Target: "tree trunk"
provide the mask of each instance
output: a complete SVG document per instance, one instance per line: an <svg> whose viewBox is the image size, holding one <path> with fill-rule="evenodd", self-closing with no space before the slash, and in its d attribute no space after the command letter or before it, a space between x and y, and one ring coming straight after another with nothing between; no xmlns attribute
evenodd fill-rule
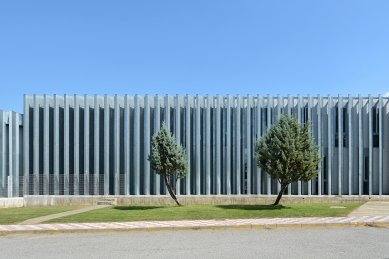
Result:
<svg viewBox="0 0 389 259"><path fill-rule="evenodd" d="M280 200L281 200L281 198L286 188L287 188L288 184L284 184L286 185L281 185L281 189L278 195L276 200L273 205L274 206L278 205Z"/></svg>
<svg viewBox="0 0 389 259"><path fill-rule="evenodd" d="M164 180L166 185L169 193L170 195L179 207L180 205L181 207L181 205L177 199L173 188L172 187L169 181L168 180L168 179L165 175Z"/></svg>

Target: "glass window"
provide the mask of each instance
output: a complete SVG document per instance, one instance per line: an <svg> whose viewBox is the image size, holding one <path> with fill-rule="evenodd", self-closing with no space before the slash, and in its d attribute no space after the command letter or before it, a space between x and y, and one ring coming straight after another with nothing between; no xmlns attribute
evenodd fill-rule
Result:
<svg viewBox="0 0 389 259"><path fill-rule="evenodd" d="M342 110L342 135L343 147L346 147L347 145L346 136L348 135L346 134L348 127L348 117L347 108L344 107ZM338 147L339 129L339 118L338 109L336 105L335 110L336 110L335 121L335 147Z"/></svg>
<svg viewBox="0 0 389 259"><path fill-rule="evenodd" d="M308 119L308 107L307 105L301 109L301 113L302 119L301 117L301 122L304 126L307 123Z"/></svg>
<svg viewBox="0 0 389 259"><path fill-rule="evenodd" d="M379 147L379 110L377 106L374 106L372 110L372 125L373 143L373 147Z"/></svg>

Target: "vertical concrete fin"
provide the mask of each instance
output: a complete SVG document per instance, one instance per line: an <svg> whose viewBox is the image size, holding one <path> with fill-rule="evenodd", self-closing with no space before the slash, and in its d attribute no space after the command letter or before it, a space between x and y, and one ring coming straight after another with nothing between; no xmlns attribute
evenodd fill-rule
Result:
<svg viewBox="0 0 389 259"><path fill-rule="evenodd" d="M13 125L13 112L7 112L8 114L8 140L7 138L8 146L8 150L6 151L8 154L8 173L6 181L7 181L8 192L7 195L9 197L13 197L13 185L12 183L14 179L13 178L14 170L13 165L13 147L14 149L13 143L13 139L14 139L12 127ZM2 161L5 162L5 160Z"/></svg>
<svg viewBox="0 0 389 259"><path fill-rule="evenodd" d="M110 161L110 142L109 140L110 136L109 132L110 128L109 126L110 120L110 106L107 93L104 96L104 195L109 195L109 181Z"/></svg>
<svg viewBox="0 0 389 259"><path fill-rule="evenodd" d="M59 133L60 129L59 122L59 103L58 96L54 94L54 159L53 163L54 167L54 195L59 195L60 193L60 172L59 168L60 158L59 154L60 150L60 144Z"/></svg>
<svg viewBox="0 0 389 259"><path fill-rule="evenodd" d="M379 110L378 118L378 122L379 130L378 128L379 140L379 157L378 161L379 165L379 195L382 195L383 189L383 102L382 97L383 96L379 95L378 99L378 112Z"/></svg>
<svg viewBox="0 0 389 259"><path fill-rule="evenodd" d="M84 148L84 173L83 171L84 177L84 195L89 195L89 171L90 151L89 153L90 146L89 139L90 133L89 120L90 122L89 113L90 111L88 97L85 93L84 98Z"/></svg>
<svg viewBox="0 0 389 259"><path fill-rule="evenodd" d="M216 94L216 116L215 114L216 120L216 147L215 145L216 151L215 149L216 155L216 168L215 166L216 172L216 194L219 195L221 194L221 143L221 112L222 100L220 96Z"/></svg>
<svg viewBox="0 0 389 259"><path fill-rule="evenodd" d="M348 168L348 195L352 195L353 192L352 187L353 167L353 163L354 159L353 154L353 136L352 125L353 125L352 121L353 115L352 117L353 107L353 99L350 94L348 97L348 107L347 105L348 111L348 161L349 159Z"/></svg>
<svg viewBox="0 0 389 259"><path fill-rule="evenodd" d="M211 152L210 148L211 144L211 111L212 99L208 94L204 100L206 104L205 109L206 107L205 124L205 165L205 171L206 175L205 178L206 188L206 193L207 195L211 194Z"/></svg>
<svg viewBox="0 0 389 259"><path fill-rule="evenodd" d="M313 139L314 137L314 128L315 126L314 121L312 117L312 97L308 95L308 101L307 106L308 114L308 120L311 124L311 135ZM307 185L308 187L308 195L312 195L312 180L309 180Z"/></svg>
<svg viewBox="0 0 389 259"><path fill-rule="evenodd" d="M236 119L235 123L236 127L235 126L236 131L236 135L235 142L236 140L235 156L234 161L235 159L236 171L236 187L235 185L236 190L236 194L239 195L241 194L241 97L237 94L236 101Z"/></svg>
<svg viewBox="0 0 389 259"><path fill-rule="evenodd" d="M267 127L266 132L267 130L268 132L272 125L272 98L268 93L267 98ZM267 195L271 195L271 178L269 174L266 174L267 182Z"/></svg>
<svg viewBox="0 0 389 259"><path fill-rule="evenodd" d="M150 164L147 158L149 156L150 152L150 99L148 95L145 95L144 98L144 146L143 150L144 150L143 162L144 162L143 166L144 182L144 194L146 195L150 195L150 187L149 189L150 183Z"/></svg>
<svg viewBox="0 0 389 259"><path fill-rule="evenodd" d="M252 128L251 117L252 97L248 95L247 95L246 116L246 126L245 124L246 132L246 155L245 153L246 161L246 166L243 168L247 168L246 181L246 194L250 195L251 193L251 188L252 168L251 163L252 159L251 150L251 132Z"/></svg>
<svg viewBox="0 0 389 259"><path fill-rule="evenodd" d="M364 157L363 150L364 146L363 141L363 105L363 99L359 94L358 96L358 149L358 180L359 178L358 185L358 194L361 195L363 194L363 173Z"/></svg>
<svg viewBox="0 0 389 259"><path fill-rule="evenodd" d="M332 120L333 120L332 116L333 110L333 105L332 98L330 95L328 98L327 110L328 118L328 124L327 122L328 130L328 168L327 181L328 195L332 195L332 171L333 163L332 159L333 141L333 125Z"/></svg>
<svg viewBox="0 0 389 259"><path fill-rule="evenodd" d="M44 95L44 132L43 137L44 137L43 141L44 151L44 166L43 171L44 175L43 180L43 194L45 195L49 195L49 155L50 151L49 148L49 133L50 135L49 126L49 101L47 95Z"/></svg>
<svg viewBox="0 0 389 259"><path fill-rule="evenodd" d="M69 149L70 145L69 136L69 124L70 120L69 111L69 99L67 95L65 93L64 98L64 195L69 195L69 155Z"/></svg>
<svg viewBox="0 0 389 259"><path fill-rule="evenodd" d="M303 123L301 111L302 107L302 98L299 94L298 96L297 113L297 115L298 123L301 124ZM298 182L298 195L301 195L302 193L302 183L300 179Z"/></svg>
<svg viewBox="0 0 389 259"><path fill-rule="evenodd" d="M368 100L368 124L369 122L368 129L368 139L369 155L369 159L368 157L369 163L369 195L372 195L373 193L373 135L372 126L373 122L372 121L373 103L373 99L371 95L369 93Z"/></svg>
<svg viewBox="0 0 389 259"><path fill-rule="evenodd" d="M282 98L278 93L277 98L277 108L276 106L277 111L276 118L277 118L276 122L280 119L281 115L282 105L283 107L282 102ZM277 187L276 191L277 195L279 193L281 189L281 185L279 181L276 181Z"/></svg>
<svg viewBox="0 0 389 259"><path fill-rule="evenodd" d="M80 121L79 116L80 118L80 112L78 99L76 93L74 96L74 109L73 107L74 113L74 175L73 179L74 183L74 195L79 195L79 181L79 174L80 176L79 168L80 164L79 160L80 156L79 152L80 148L79 142L80 140L80 134L79 136L80 128Z"/></svg>
<svg viewBox="0 0 389 259"><path fill-rule="evenodd" d="M30 170L29 166L30 158L29 153L30 155L29 135L30 129L29 125L30 121L29 114L30 116L29 108L30 110L30 103L28 95L24 95L24 105L23 128L23 163L24 185L24 195L29 195L30 193ZM1 172L2 170L2 174L4 177L4 162L0 168ZM1 122L1 126L0 131L2 131L4 122L3 122L2 118L1 118L0 122ZM4 153L2 152L3 144L2 144L0 152L2 153L1 159L4 161L3 158ZM1 117L2 117L3 117L3 112L0 112ZM2 138L0 141L2 141L3 137ZM4 137L4 133L2 133L3 135Z"/></svg>
<svg viewBox="0 0 389 259"><path fill-rule="evenodd" d="M19 179L20 181L19 172L19 160L20 156L19 143L19 133L20 117L18 113L14 112L12 112L12 131L13 138L12 142L13 148L12 158L13 168L13 181L12 179L13 186L12 191L13 189L13 197L18 197L19 195Z"/></svg>
<svg viewBox="0 0 389 259"><path fill-rule="evenodd" d="M34 136L33 143L33 163L34 183L34 195L38 195L40 194L39 177L40 172L39 171L39 139L39 111L40 107L39 103L38 98L35 94L33 97L34 99L33 120L33 138Z"/></svg>
<svg viewBox="0 0 389 259"><path fill-rule="evenodd" d="M160 104L159 97L157 94L154 98L154 110L155 108L154 115L154 134L155 134L159 131L161 123L160 116ZM154 187L155 193L156 195L160 195L160 175L155 172L154 173Z"/></svg>
<svg viewBox="0 0 389 259"><path fill-rule="evenodd" d="M94 183L93 181L94 187L94 193L92 194L96 195L100 194L100 187L99 189L100 183L100 163L99 159L100 151L100 109L99 100L97 95L95 95L94 98Z"/></svg>
<svg viewBox="0 0 389 259"><path fill-rule="evenodd" d="M201 172L201 149L200 151L201 140L200 135L201 137L201 105L201 97L198 95L196 95L196 120L195 124L196 138L195 136L196 144L195 160L196 166L196 175L195 179L196 183L195 190L196 195L200 195L201 189L201 180L200 176Z"/></svg>
<svg viewBox="0 0 389 259"><path fill-rule="evenodd" d="M319 164L318 181L318 189L317 191L318 195L322 195L322 182L323 168L322 163L323 165L323 142L323 138L322 133L323 135L322 122L322 107L323 105L322 98L319 94L318 96L317 112L318 120L318 125L317 129L318 133L319 156L320 156L321 160Z"/></svg>
<svg viewBox="0 0 389 259"><path fill-rule="evenodd" d="M226 194L229 195L231 194L231 135L231 111L232 108L231 103L231 98L228 94L226 100L227 103L226 112L226 149L225 147L226 155L226 162L225 160L226 166Z"/></svg>
<svg viewBox="0 0 389 259"><path fill-rule="evenodd" d="M139 95L135 95L134 100L134 146L133 150L134 154L134 194L136 195L140 195L140 99Z"/></svg>
<svg viewBox="0 0 389 259"><path fill-rule="evenodd" d="M343 130L343 99L339 94L338 96L338 105L337 109L338 113L338 129L337 127L338 133L338 195L342 195L343 193L343 180L343 137L344 139Z"/></svg>
<svg viewBox="0 0 389 259"><path fill-rule="evenodd" d="M187 175L185 179L185 190L186 188L185 194L190 196L191 192L191 170L192 166L191 159L191 97L187 94L185 100L186 100L185 119L185 144L187 157L188 165L188 171Z"/></svg>
<svg viewBox="0 0 389 259"><path fill-rule="evenodd" d="M130 109L129 98L127 94L124 97L124 194L126 195L130 195Z"/></svg>
<svg viewBox="0 0 389 259"><path fill-rule="evenodd" d="M178 94L175 96L174 103L174 117L175 115L174 122L174 130L177 144L180 145L181 145L181 134L180 136L181 130L181 99L179 95ZM177 179L176 184L176 194L179 195L180 195L181 191L181 179Z"/></svg>
<svg viewBox="0 0 389 259"><path fill-rule="evenodd" d="M259 95L257 95L257 105L256 109L257 117L256 126L257 138L257 142L260 138L261 140L262 132L262 111L263 101L263 97ZM258 166L256 166L257 173L256 174L256 185L257 189L256 190L258 195L261 195L262 193L262 172L260 167Z"/></svg>
<svg viewBox="0 0 389 259"><path fill-rule="evenodd" d="M114 98L114 194L119 196L120 192L120 107L117 93Z"/></svg>

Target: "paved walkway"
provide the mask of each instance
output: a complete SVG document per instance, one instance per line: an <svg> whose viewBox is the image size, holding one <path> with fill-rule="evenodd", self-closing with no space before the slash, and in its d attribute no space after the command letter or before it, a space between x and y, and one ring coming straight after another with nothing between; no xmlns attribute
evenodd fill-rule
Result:
<svg viewBox="0 0 389 259"><path fill-rule="evenodd" d="M85 212L102 208L112 206L110 205L96 205L94 206L86 207L74 210L67 211L59 213L53 214L48 215L30 219L24 221L19 224L25 225L28 225L37 224L50 220L63 217L77 214Z"/></svg>
<svg viewBox="0 0 389 259"><path fill-rule="evenodd" d="M389 202L379 201L369 201L364 204L350 213L349 216L355 217L362 216L389 216Z"/></svg>
<svg viewBox="0 0 389 259"><path fill-rule="evenodd" d="M139 230L153 231L162 230L197 229L222 229L245 228L262 228L267 229L282 228L325 227L354 226L374 226L389 227L389 216L363 216L361 217L315 217L293 218L274 218L252 219L239 219L217 220L196 220L174 221L150 221L128 222L85 223L70 223L60 224L62 223L27 225L0 225L0 233L23 232L37 232L58 231L62 232L69 231L124 230L124 231Z"/></svg>

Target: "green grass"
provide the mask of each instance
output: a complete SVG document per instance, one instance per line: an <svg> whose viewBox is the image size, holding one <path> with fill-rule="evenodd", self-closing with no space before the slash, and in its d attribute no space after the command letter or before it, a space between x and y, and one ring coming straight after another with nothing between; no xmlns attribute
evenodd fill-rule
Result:
<svg viewBox="0 0 389 259"><path fill-rule="evenodd" d="M178 207L179 206L119 206L109 207L51 220L48 222L98 222L131 221L171 220L217 219L255 218L292 217L327 216L325 217L345 216L353 210L364 203L359 202L351 203L323 204L293 204L273 206L271 205L190 205ZM334 205L347 207L340 209L334 209L329 207Z"/></svg>
<svg viewBox="0 0 389 259"><path fill-rule="evenodd" d="M0 224L10 224L19 223L25 220L37 217L63 212L79 208L75 206L50 206L46 207L33 207L11 208L0 208Z"/></svg>

